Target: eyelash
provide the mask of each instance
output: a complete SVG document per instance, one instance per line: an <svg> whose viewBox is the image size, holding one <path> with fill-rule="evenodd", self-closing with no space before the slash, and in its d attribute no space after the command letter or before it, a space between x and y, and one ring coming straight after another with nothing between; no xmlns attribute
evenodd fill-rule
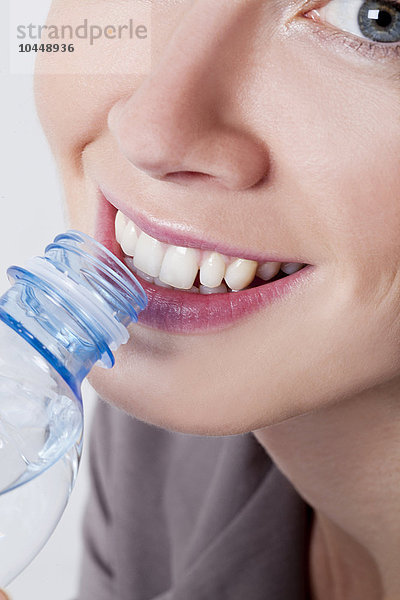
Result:
<svg viewBox="0 0 400 600"><path fill-rule="evenodd" d="M365 56L374 58L375 59L400 58L400 43L391 44L369 41L363 39L350 33L345 33L327 23L322 20L317 20L305 17L309 20L313 21L316 35L317 34L324 39L329 39L340 44L342 46L349 47L354 50ZM314 5L314 9L319 9L322 5L320 0L318 7ZM311 12L312 8L308 8L305 14Z"/></svg>

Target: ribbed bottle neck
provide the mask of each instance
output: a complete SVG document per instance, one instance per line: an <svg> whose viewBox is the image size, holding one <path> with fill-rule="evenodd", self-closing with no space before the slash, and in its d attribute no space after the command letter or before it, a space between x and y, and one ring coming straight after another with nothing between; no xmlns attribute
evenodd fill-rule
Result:
<svg viewBox="0 0 400 600"><path fill-rule="evenodd" d="M129 340L128 325L138 320L138 314L147 306L147 298L142 286L122 262L96 240L81 232L71 230L56 237L52 243L46 247L44 256L30 259L24 268L13 266L8 269L7 273L12 286L0 299L0 318L16 331L48 360L73 389L80 389L81 383L96 362L107 369L114 365L113 351Z"/></svg>

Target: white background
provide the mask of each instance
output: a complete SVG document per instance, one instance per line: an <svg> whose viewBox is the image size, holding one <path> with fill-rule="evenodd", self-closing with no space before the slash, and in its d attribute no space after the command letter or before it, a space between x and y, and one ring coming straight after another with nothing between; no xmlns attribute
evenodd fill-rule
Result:
<svg viewBox="0 0 400 600"><path fill-rule="evenodd" d="M11 73L19 73L32 74L34 69L35 53L22 53L18 52L18 44L31 41L17 38L17 25L38 24L44 24L51 4L51 0L9 0L6 3L2 0L3 4L8 4L9 42L9 69ZM2 8L1 12L6 9Z"/></svg>
<svg viewBox="0 0 400 600"><path fill-rule="evenodd" d="M8 265L17 264L22 266L28 257L42 253L45 247L55 235L67 229L63 216L62 199L63 194L56 168L35 112L32 85L32 75L10 74L7 55L8 35L7 29L8 19L6 2L0 2L0 13L0 129L0 295L9 287L5 272ZM86 435L82 461L76 485L62 520L47 545L32 563L8 588L12 600L74 600L77 590L81 545L81 522L88 489L88 441L91 417L94 405L94 395L88 385L84 391L85 419ZM51 3L47 0L28 0L33 5L36 1L42 6Z"/></svg>

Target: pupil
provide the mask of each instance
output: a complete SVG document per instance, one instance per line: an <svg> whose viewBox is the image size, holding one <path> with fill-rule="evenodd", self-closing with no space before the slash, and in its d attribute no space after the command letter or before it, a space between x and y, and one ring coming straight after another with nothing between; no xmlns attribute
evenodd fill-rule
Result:
<svg viewBox="0 0 400 600"><path fill-rule="evenodd" d="M387 42L400 41L399 35L400 33L400 2L392 0L365 0L360 9L358 16L358 24L362 33L374 42ZM349 0L341 0L345 3ZM394 34L396 39L392 38Z"/></svg>
<svg viewBox="0 0 400 600"><path fill-rule="evenodd" d="M392 20L392 17L389 12L381 10L379 13L378 20L377 18L376 22L380 27L384 28L391 24Z"/></svg>

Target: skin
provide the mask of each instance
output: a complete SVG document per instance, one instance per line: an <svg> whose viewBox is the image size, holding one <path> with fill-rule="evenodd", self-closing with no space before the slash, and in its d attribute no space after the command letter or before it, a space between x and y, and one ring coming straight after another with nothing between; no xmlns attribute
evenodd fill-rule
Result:
<svg viewBox="0 0 400 600"><path fill-rule="evenodd" d="M316 266L307 286L220 332L177 336L136 324L130 342L118 350L113 371L94 370L89 380L103 398L142 420L176 431L212 435L252 432L316 513L310 552L310 572L315 600L391 599L400 595L398 564L400 531L399 504L400 425L398 408L400 364L400 247L397 239L400 228L400 148L399 57L376 58L358 53L353 46L317 36L315 22L304 18L305 1L260 0L179 0L168 3L138 3L137 23L151 16L151 43L136 44L134 53L128 40L100 41L90 52L88 40L74 40L75 54L45 53L38 55L35 88L37 108L63 181L70 225L93 235L97 210L96 181L103 184L125 203L158 220L259 253L274 253ZM126 22L133 14L125 2L55 0L47 23Z"/></svg>

